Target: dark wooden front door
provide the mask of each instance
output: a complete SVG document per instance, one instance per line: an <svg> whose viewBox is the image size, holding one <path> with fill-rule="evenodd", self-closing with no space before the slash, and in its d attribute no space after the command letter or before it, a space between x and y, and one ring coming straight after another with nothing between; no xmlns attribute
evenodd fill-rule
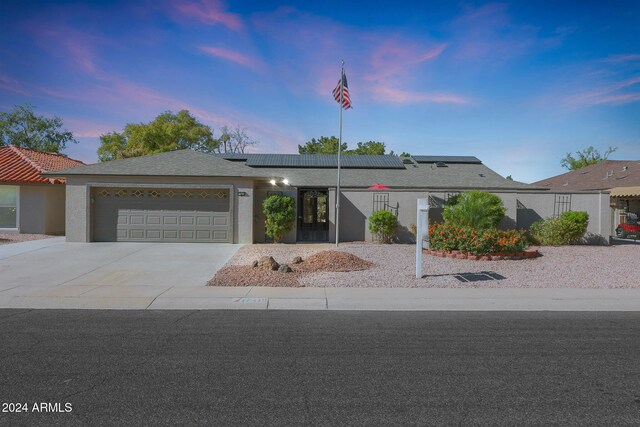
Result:
<svg viewBox="0 0 640 427"><path fill-rule="evenodd" d="M305 189L299 191L298 212L298 224L297 241L311 241L324 242L328 241L328 230L329 226L328 215L328 190Z"/></svg>

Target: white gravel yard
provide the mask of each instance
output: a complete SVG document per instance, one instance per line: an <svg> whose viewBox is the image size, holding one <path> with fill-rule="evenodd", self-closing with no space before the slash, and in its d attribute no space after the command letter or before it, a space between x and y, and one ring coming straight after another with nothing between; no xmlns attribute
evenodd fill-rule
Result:
<svg viewBox="0 0 640 427"><path fill-rule="evenodd" d="M33 234L22 234L18 233L10 234L4 234L0 233L0 245L3 244L17 243L29 241L38 240L55 237L58 237L53 235Z"/></svg>
<svg viewBox="0 0 640 427"><path fill-rule="evenodd" d="M343 273L329 272L313 273L300 278L300 283L306 287L415 287L438 288L640 288L640 245L589 246L540 247L541 256L533 259L493 261L476 261L442 258L424 255L423 262L425 278L415 279L415 245L390 245L359 243L344 243L339 246L338 250L351 253L375 264L370 270ZM261 244L243 246L226 265L247 265L264 255L271 255L280 263L290 262L295 256L305 257L323 250L336 250L334 245L324 244L314 245ZM491 278L482 272L494 273L505 278L498 280L473 280ZM459 274L472 281L464 282L458 279Z"/></svg>

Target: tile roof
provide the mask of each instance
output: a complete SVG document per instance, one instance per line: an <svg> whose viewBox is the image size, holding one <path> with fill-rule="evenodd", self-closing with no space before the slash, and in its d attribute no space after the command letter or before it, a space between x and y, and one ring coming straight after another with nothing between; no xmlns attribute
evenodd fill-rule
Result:
<svg viewBox="0 0 640 427"><path fill-rule="evenodd" d="M33 183L56 184L63 184L65 179L42 177L42 173L60 170L84 164L79 161L71 159L61 154L45 153L10 145L0 147L0 182L17 183Z"/></svg>
<svg viewBox="0 0 640 427"><path fill-rule="evenodd" d="M534 183L532 184L553 190L568 190L572 191L589 190L606 190L618 187L640 186L640 160L607 160L602 162L552 177Z"/></svg>

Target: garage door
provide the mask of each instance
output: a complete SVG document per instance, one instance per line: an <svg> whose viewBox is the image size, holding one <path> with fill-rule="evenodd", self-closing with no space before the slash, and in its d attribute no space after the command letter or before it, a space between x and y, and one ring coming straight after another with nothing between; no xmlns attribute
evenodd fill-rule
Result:
<svg viewBox="0 0 640 427"><path fill-rule="evenodd" d="M189 189L121 188L94 188L93 193L93 241L169 242L232 242L231 221L229 210L229 189L205 189L199 188Z"/></svg>

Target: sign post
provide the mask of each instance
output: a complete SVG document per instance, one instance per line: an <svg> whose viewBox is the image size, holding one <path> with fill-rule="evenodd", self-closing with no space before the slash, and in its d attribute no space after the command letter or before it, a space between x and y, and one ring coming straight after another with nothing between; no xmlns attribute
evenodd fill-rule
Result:
<svg viewBox="0 0 640 427"><path fill-rule="evenodd" d="M428 217L429 209L428 198L417 199L416 237L416 278L422 278L423 274L422 269L423 247L425 240L427 245L426 247L429 248L429 234L428 230L429 228Z"/></svg>

